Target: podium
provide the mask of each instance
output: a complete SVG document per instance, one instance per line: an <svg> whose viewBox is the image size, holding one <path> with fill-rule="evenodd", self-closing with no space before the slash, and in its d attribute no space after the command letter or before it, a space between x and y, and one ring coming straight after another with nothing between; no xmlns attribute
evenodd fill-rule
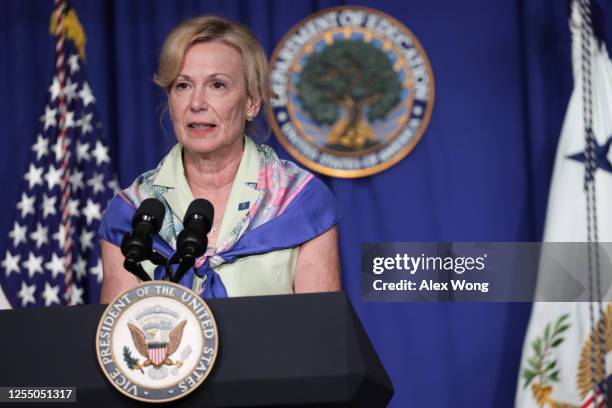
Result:
<svg viewBox="0 0 612 408"><path fill-rule="evenodd" d="M219 333L219 350L212 372L202 386L184 398L163 406L226 407L268 406L328 407L386 407L393 394L392 384L349 301L343 293L265 296L206 300L216 320ZM67 402L67 406L142 406L147 404L129 399L114 388L104 376L98 364L95 349L95 331L106 305L76 306L0 311L0 368L0 386L39 387L63 386L76 388L77 404Z"/></svg>

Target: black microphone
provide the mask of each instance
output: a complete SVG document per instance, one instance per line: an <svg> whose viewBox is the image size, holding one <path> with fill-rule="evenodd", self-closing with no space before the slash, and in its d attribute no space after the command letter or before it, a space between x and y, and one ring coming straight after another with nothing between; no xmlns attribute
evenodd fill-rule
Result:
<svg viewBox="0 0 612 408"><path fill-rule="evenodd" d="M180 263L173 281L177 282L180 280L186 271L194 265L196 259L205 253L208 244L207 235L211 229L214 217L214 207L208 200L202 199L195 199L189 206L186 212L183 223L184 228L179 234L177 238L177 249L175 254L170 261L170 263Z"/></svg>
<svg viewBox="0 0 612 408"><path fill-rule="evenodd" d="M158 200L154 198L148 198L142 202L132 219L132 225L133 231L124 236L121 246L122 253L125 257L124 265L125 269L135 274L143 280L150 280L149 275L141 276L144 272L139 264L142 261L151 258L153 253L152 248L153 243L152 236L160 231L165 213L165 209L162 203Z"/></svg>

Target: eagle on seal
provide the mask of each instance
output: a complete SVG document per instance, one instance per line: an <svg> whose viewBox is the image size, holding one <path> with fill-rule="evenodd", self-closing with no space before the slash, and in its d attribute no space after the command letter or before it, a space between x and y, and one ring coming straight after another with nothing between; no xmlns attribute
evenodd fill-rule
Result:
<svg viewBox="0 0 612 408"><path fill-rule="evenodd" d="M173 362L170 357L179 347L186 321L181 321L169 333L166 340L159 329L153 329L147 330L147 334L132 323L127 323L129 329L135 346L137 350L146 360L141 364L138 362L134 368L138 369L152 365L156 368L160 368L163 365L175 366L180 367L183 363L180 361Z"/></svg>

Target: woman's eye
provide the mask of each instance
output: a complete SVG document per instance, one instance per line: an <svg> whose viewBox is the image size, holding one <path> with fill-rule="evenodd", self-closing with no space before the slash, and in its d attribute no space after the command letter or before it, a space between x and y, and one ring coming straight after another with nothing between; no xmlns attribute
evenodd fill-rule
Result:
<svg viewBox="0 0 612 408"><path fill-rule="evenodd" d="M189 84L185 82L178 82L177 84L176 82L175 88L179 90L183 90L188 88Z"/></svg>
<svg viewBox="0 0 612 408"><path fill-rule="evenodd" d="M221 89L225 88L225 84L224 83L219 81L215 81L214 83L213 81L213 88L217 89Z"/></svg>

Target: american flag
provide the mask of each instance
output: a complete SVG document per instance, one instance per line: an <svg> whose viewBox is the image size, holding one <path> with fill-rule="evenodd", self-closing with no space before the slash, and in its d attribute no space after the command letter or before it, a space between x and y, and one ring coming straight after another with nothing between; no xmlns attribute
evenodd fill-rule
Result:
<svg viewBox="0 0 612 408"><path fill-rule="evenodd" d="M606 405L606 400L604 396L603 384L599 384L594 391L590 390L580 405L580 408L605 408L607 404Z"/></svg>
<svg viewBox="0 0 612 408"><path fill-rule="evenodd" d="M102 275L102 265L96 235L105 206L118 188L112 170L108 147L104 140L99 118L95 110L96 100L88 83L84 64L73 38L65 34L65 24L79 24L73 10L68 10L64 2L57 0L55 10L56 70L47 94L44 111L40 117L39 132L35 135L15 212L4 255L0 264L0 285L12 307L34 307L98 302Z"/></svg>

